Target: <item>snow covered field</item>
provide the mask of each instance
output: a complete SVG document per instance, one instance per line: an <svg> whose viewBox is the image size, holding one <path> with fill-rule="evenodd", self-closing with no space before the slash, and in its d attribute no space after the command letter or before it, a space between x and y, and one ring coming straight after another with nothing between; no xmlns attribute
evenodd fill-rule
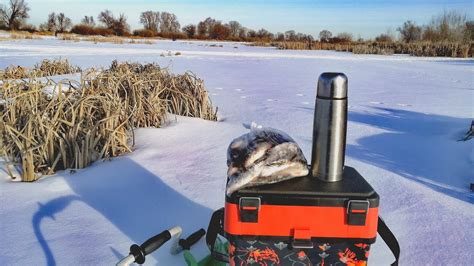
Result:
<svg viewBox="0 0 474 266"><path fill-rule="evenodd" d="M82 67L108 66L114 58L123 61L156 62L176 73L190 70L204 80L214 103L219 107L220 123L180 117L170 117L170 124L160 129L139 129L136 133L137 144L134 153L107 161L95 163L92 167L72 173L65 171L31 184L12 182L4 170L0 170L0 265L33 265L52 264L111 265L128 253L129 244L143 242L147 238L176 224L182 226L186 236L200 227L206 228L213 210L223 206L226 171L226 148L232 139L248 131L247 127L252 122L284 130L300 144L307 158L311 159L311 140L316 82L320 73L332 71L343 72L349 77L349 115L346 164L355 167L368 180L381 196L381 214L401 242L401 265L471 265L474 251L474 193L469 191L469 183L474 183L474 141L459 142L474 116L474 60L396 56L357 55L324 51L281 51L270 48L250 47L235 43L220 43L224 47L210 47L208 42L185 42L159 41L154 44L117 44L49 40L0 41L0 68L11 64L29 66L44 59L65 58ZM393 258L381 239L373 246L369 263L373 265L387 265ZM162 248L147 261L151 264L168 265L183 265L183 257L168 255L168 248ZM202 240L192 251L199 257L208 253Z"/></svg>

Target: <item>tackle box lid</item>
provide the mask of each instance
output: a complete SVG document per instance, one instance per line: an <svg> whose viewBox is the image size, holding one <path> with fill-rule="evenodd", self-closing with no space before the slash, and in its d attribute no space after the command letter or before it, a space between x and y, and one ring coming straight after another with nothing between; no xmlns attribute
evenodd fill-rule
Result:
<svg viewBox="0 0 474 266"><path fill-rule="evenodd" d="M343 179L337 182L324 182L317 178L310 175L291 179L273 184L250 187L241 189L226 197L226 201L230 203L239 203L240 198L245 197L256 197L260 198L261 204L278 205L295 205L318 206L345 206L349 200L366 200L370 202L370 207L378 207L379 201L379 196L368 182L352 167L344 166Z"/></svg>

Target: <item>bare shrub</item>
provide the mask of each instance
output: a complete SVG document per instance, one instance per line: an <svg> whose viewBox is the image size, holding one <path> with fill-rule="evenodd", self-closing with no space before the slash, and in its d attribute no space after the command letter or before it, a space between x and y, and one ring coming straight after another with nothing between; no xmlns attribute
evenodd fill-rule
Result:
<svg viewBox="0 0 474 266"><path fill-rule="evenodd" d="M93 27L89 25L83 24L78 24L80 25L76 25L71 29L71 33L73 33L83 35L97 35L96 31L95 31L94 27Z"/></svg>
<svg viewBox="0 0 474 266"><path fill-rule="evenodd" d="M138 30L134 30L133 33L134 36L147 37L152 37L156 36L156 32L151 30L145 29L140 29Z"/></svg>

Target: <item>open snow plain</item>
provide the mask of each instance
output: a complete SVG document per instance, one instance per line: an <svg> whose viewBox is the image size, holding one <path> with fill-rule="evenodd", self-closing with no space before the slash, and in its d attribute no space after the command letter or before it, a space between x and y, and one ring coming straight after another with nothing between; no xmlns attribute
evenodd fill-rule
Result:
<svg viewBox="0 0 474 266"><path fill-rule="evenodd" d="M219 108L220 123L170 116L170 124L160 129L139 129L136 133L136 147L133 153L109 161L97 162L93 166L74 172L64 171L31 184L12 182L4 171L0 171L0 265L74 265L111 265L127 254L130 243L141 243L148 237L174 225L183 226L185 236L201 227L206 228L213 210L223 206L226 171L226 148L232 139L248 131L247 126L253 122L287 131L300 145L309 161L311 154L311 140L316 84L319 73L331 71L343 72L349 77L349 114L346 164L355 167L368 180L381 196L381 214L401 242L401 265L471 265L474 251L474 196L468 185L474 181L474 140L459 142L474 116L474 60L363 55L322 51L283 51L270 48L250 47L235 43L220 43L224 47L210 47L208 42L183 42L159 41L154 44L115 44L50 40L0 41L0 68L11 64L29 66L46 58L65 58L82 67L108 66L114 58L123 61L156 62L176 73L190 70L205 80L211 99ZM373 265L388 265L392 260L389 250L380 239L372 247L369 263ZM146 261L151 264L166 265L184 265L183 257L169 255L168 247L164 247ZM202 240L192 250L199 258L208 253Z"/></svg>

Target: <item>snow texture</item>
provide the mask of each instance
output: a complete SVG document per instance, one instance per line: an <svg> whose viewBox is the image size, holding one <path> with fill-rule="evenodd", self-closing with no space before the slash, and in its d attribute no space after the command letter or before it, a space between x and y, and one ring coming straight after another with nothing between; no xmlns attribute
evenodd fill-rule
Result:
<svg viewBox="0 0 474 266"><path fill-rule="evenodd" d="M283 51L270 48L250 47L238 43L222 42L223 47L210 47L207 42L159 41L152 45L71 42L48 39L6 41L0 42L0 68L13 64L31 66L43 59L65 58L82 67L107 67L113 59L146 62L156 62L176 73L191 70L204 80L214 103L219 106L220 122L172 116L169 124L159 129L140 129L136 131L136 146L134 152L108 161L97 162L87 169L61 172L33 183L22 183L9 180L4 167L0 174L0 265L111 265L127 254L131 243L141 243L149 237L175 225L181 225L185 236L201 227L206 228L212 211L223 206L226 180L226 149L233 139L247 132L251 121L287 132L299 145L307 158L311 157L312 127L317 78L323 72L344 72L349 78L349 113L346 164L355 167L371 184L381 196L380 213L399 239L401 247L401 265L472 265L474 246L474 197L468 186L474 182L474 141L458 141L468 129L473 117L474 78L474 63L471 59L427 58L400 56L357 55L324 51ZM184 265L183 256L171 256L167 245L146 260L149 265ZM372 247L369 263L373 265L388 265L393 259L386 245L379 239ZM209 253L203 240L191 250L199 258Z"/></svg>

